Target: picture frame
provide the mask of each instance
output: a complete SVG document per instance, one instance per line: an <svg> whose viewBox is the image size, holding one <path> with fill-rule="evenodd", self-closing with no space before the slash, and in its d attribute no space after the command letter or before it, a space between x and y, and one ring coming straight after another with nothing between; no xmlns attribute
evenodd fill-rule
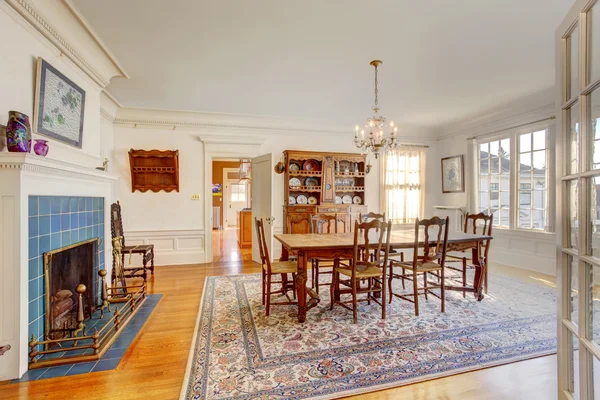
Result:
<svg viewBox="0 0 600 400"><path fill-rule="evenodd" d="M222 184L218 183L213 183L212 186L212 193L213 197L218 197L223 195L223 189Z"/></svg>
<svg viewBox="0 0 600 400"><path fill-rule="evenodd" d="M456 156L447 157L441 159L442 185L442 193L456 193L465 192L464 165L464 155L458 155Z"/></svg>
<svg viewBox="0 0 600 400"><path fill-rule="evenodd" d="M39 56L37 63L37 67L34 110L33 117L33 128L34 132L57 140L77 148L82 148L82 141L84 124L85 98L86 92L71 80Z"/></svg>

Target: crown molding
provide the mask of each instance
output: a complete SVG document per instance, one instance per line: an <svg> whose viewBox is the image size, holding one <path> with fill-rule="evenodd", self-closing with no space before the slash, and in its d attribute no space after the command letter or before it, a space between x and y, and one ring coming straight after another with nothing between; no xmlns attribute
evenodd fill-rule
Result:
<svg viewBox="0 0 600 400"><path fill-rule="evenodd" d="M69 0L26 0L3 0L14 10L30 25L102 88L106 87L113 77L124 77L128 79L128 75L102 43L79 12ZM39 7L51 9L54 15L68 16L68 24L64 21L51 21ZM61 26L61 30L55 28L57 24ZM65 12L60 12L62 7ZM71 28L72 32L68 32Z"/></svg>
<svg viewBox="0 0 600 400"><path fill-rule="evenodd" d="M329 125L319 122L301 119L234 114L214 113L131 108L120 108L114 121L115 126L134 128L140 128L197 131L207 133L201 136L203 141L210 140L220 140L215 133L237 135L246 132L256 136L257 132L260 136L281 134L300 135L307 133L318 133L330 136L337 136L351 140L354 133L346 128L334 125ZM432 135L430 131L417 130L417 135L398 135L401 141L409 143L435 143L437 137ZM262 138L252 144L263 143ZM412 129L403 129L410 132Z"/></svg>
<svg viewBox="0 0 600 400"><path fill-rule="evenodd" d="M510 129L516 126L555 116L556 111L554 102L547 102L539 103L534 105L517 107L505 108L496 111L481 115L466 121L451 126L444 132L448 132L437 137L438 142L439 141L463 135L476 137L484 135L491 132Z"/></svg>

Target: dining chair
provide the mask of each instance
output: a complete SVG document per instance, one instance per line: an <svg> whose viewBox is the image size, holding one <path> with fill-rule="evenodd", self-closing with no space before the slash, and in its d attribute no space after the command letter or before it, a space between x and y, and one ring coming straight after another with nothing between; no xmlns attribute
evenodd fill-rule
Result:
<svg viewBox="0 0 600 400"><path fill-rule="evenodd" d="M385 223L386 219L386 213L381 214L372 212L365 214L359 213L359 222L368 222L372 220L379 220ZM404 252L393 249L389 249L389 257L399 257L400 261L404 261ZM371 258L373 259L375 255L371 254Z"/></svg>
<svg viewBox="0 0 600 400"><path fill-rule="evenodd" d="M332 233L338 233L338 217L334 214L316 214L311 216L311 233L315 234ZM312 286L316 291L318 295L319 291L319 286L329 285L329 283L323 284L319 284L319 275L323 273L329 274L333 273L330 271L321 272L321 268L333 268L339 263L339 259L318 259L316 258L311 260L312 268Z"/></svg>
<svg viewBox="0 0 600 400"><path fill-rule="evenodd" d="M292 305L297 303L288 296L287 292L291 290L295 298L295 285L297 269L297 265L296 261L271 261L266 242L265 237L263 220L255 218L255 223L262 266L262 303L265 307L266 316L270 316L270 309L271 305ZM279 293L287 297L288 302L271 302L271 295L275 293ZM272 275L286 275L292 273L292 281L282 280L276 281L272 280ZM270 287L274 284L281 284L281 289L277 291L272 291Z"/></svg>
<svg viewBox="0 0 600 400"><path fill-rule="evenodd" d="M487 215L485 213L471 214L467 213L465 217L464 228L464 233L483 234L481 235L491 236L493 223L493 214ZM462 284L466 287L467 277L467 268L475 268L473 259L469 265L468 259L472 257L472 249L464 249L466 250L447 253L446 267L450 269L458 271L462 273ZM488 256L491 240L486 240L480 244L481 247L479 253L484 263L488 266ZM484 277L484 292L488 293L488 268L485 268ZM457 263L462 263L461 268L452 265ZM463 298L467 295L463 292Z"/></svg>
<svg viewBox="0 0 600 400"><path fill-rule="evenodd" d="M415 236L413 250L413 261L405 262L391 260L388 283L389 289L389 302L391 303L394 296L415 303L415 315L419 316L419 295L424 295L427 301L429 293L441 299L441 312L445 312L445 264L448 236L449 218L442 219L436 216L430 219L415 220ZM410 280L413 284L413 294L398 294L393 291L393 279ZM436 282L429 281L427 275L431 273L437 273L440 279ZM423 274L423 287L418 287L418 277ZM396 266L402 269L402 274L393 273ZM422 255L418 255L421 243L423 246ZM440 295L436 294L432 289L440 289ZM421 236L421 227L423 232Z"/></svg>
<svg viewBox="0 0 600 400"><path fill-rule="evenodd" d="M357 324L357 302L366 300L369 305L372 300L382 307L382 319L386 319L386 279L391 228L391 222L383 222L376 219L369 222L360 223L355 220L353 250L349 265L338 265L334 267L332 281L330 289L331 300L330 307L331 311L335 303L353 312L353 323ZM364 251L365 248L375 248L375 258L371 261L368 251ZM353 298L349 301L342 301L341 295L350 293ZM366 293L367 297L359 300L356 295ZM367 280L368 285L364 287L359 284L363 280ZM342 284L347 289L341 289ZM379 298L375 294L380 294Z"/></svg>

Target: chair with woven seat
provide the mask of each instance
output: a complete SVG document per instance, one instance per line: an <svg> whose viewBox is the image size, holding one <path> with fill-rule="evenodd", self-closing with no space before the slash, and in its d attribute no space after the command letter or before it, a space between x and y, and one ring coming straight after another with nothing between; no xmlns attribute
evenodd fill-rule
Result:
<svg viewBox="0 0 600 400"><path fill-rule="evenodd" d="M359 301L375 302L382 307L382 319L386 319L386 280L391 227L391 221L386 223L378 220L364 223L355 222L354 229L354 240L352 256L349 265L338 265L334 267L330 291L331 299L330 310L337 304L353 312L353 323L357 323L357 305ZM350 294L352 298L351 301L342 301L341 295ZM369 251L364 249L374 248L374 261L370 260ZM367 298L358 300L357 295L361 293L367 293ZM367 280L367 287L361 287L360 281ZM342 284L347 289L341 289ZM375 294L380 294L379 299Z"/></svg>
<svg viewBox="0 0 600 400"><path fill-rule="evenodd" d="M317 234L328 233L338 233L338 217L334 214L318 214L311 216L311 233ZM317 295L319 292L319 286L329 286L329 283L319 284L319 275L322 273L331 274L332 271L321 272L321 268L332 268L339 264L339 259L312 259L312 287L315 288Z"/></svg>
<svg viewBox="0 0 600 400"><path fill-rule="evenodd" d="M297 303L288 296L287 292L291 290L295 298L295 285L297 269L297 261L271 261L266 242L265 237L263 219L255 219L255 223L262 266L262 303L265 307L266 316L270 316L270 305L292 305ZM271 302L271 294L279 293L287 298L287 302ZM288 276L286 274L292 274L292 281L286 280L273 281L271 276L276 275ZM282 286L278 291L271 291L271 286L275 284Z"/></svg>
<svg viewBox="0 0 600 400"><path fill-rule="evenodd" d="M372 212L365 214L359 213L359 222L368 222L372 220L379 220L385 223L386 219L386 213L381 214ZM404 252L400 251L390 248L389 253L389 257L399 257L400 261L404 261ZM373 253L371 256L372 260L374 258Z"/></svg>
<svg viewBox="0 0 600 400"><path fill-rule="evenodd" d="M464 230L465 233L481 234L491 237L493 221L493 214L487 215L485 213L471 214L467 213L465 217ZM462 285L466 287L467 281L467 268L474 268L473 259L469 265L468 261L472 256L472 249L467 249L462 251L450 252L446 258L446 268L461 272L462 276ZM491 240L487 240L480 244L481 247L479 253L482 260L487 266L488 262L488 256ZM485 268L484 279L484 292L488 293L488 268ZM462 263L461 268L452 266L457 263ZM463 298L467 294L463 292Z"/></svg>
<svg viewBox="0 0 600 400"><path fill-rule="evenodd" d="M111 205L111 233L113 244L115 240L120 240L121 248L121 262L123 266L124 278L132 278L141 277L146 282L148 268L153 276L154 274L154 244L126 245L124 236L120 202L118 201ZM142 266L138 267L125 267L125 255L129 254L131 264L132 254L138 254L142 255ZM115 261L113 256L113 262L112 277L114 281L115 277Z"/></svg>
<svg viewBox="0 0 600 400"><path fill-rule="evenodd" d="M391 303L394 296L415 303L415 315L419 316L419 295L424 295L427 301L429 293L441 299L441 312L445 312L445 264L448 234L448 218L442 219L436 216L430 219L416 220L415 225L415 237L413 249L413 261L405 262L391 260L388 283L389 289L389 302ZM413 284L413 294L398 294L393 291L393 279L410 280ZM429 281L427 276L431 273L440 278L437 282ZM418 286L418 275L423 275L423 287ZM396 267L402 268L402 274L393 273ZM423 243L423 253L419 255L419 245ZM439 295L431 290L440 289ZM421 237L421 226L424 230Z"/></svg>

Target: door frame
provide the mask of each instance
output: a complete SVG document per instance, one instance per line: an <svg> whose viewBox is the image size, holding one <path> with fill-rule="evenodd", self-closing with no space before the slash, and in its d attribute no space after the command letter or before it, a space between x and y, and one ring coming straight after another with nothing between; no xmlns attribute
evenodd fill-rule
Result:
<svg viewBox="0 0 600 400"><path fill-rule="evenodd" d="M226 214L228 217L229 196L228 198L227 184L230 179L227 178L227 173L230 172L234 172L239 171L239 168L223 168L223 186L224 184L223 191L223 218L222 225L224 230L227 226L226 221L227 221Z"/></svg>
<svg viewBox="0 0 600 400"><path fill-rule="evenodd" d="M591 177L600 175L600 170L591 170L590 165L591 147L590 143L591 127L587 122L592 118L589 114L589 98L593 89L598 90L592 82L588 83L588 74L591 64L589 38L590 37L588 12L593 6L595 11L600 11L600 3L595 0L576 0L555 33L555 99L557 124L556 135L556 196L555 200L557 295L557 327L558 345L557 358L558 400L572 400L571 386L579 391L579 399L593 398L593 386L592 365L594 357L600 358L600 348L593 343L587 332L590 325L588 295L593 265L600 266L599 262L591 256L588 247L589 240L590 202ZM579 143L578 148L579 156L577 172L568 171L567 167L570 163L570 130L569 111L576 103L579 108ZM567 39L574 29L578 29L578 78L576 92L571 91L567 99L565 88L571 83L569 43ZM569 247L570 227L570 207L573 200L577 203L578 241L577 246ZM571 321L572 267L577 265L578 321ZM577 199L570 199L568 186L572 181L577 182ZM573 340L578 344L579 364L574 363ZM578 370L579 386L575 388L574 372ZM569 257L574 257L570 268Z"/></svg>
<svg viewBox="0 0 600 400"><path fill-rule="evenodd" d="M259 138L241 137L237 135L230 135L224 134L216 135L215 134L198 135L198 140L203 143L204 171L203 181L204 189L203 203L204 209L204 258L203 263L212 263L213 259L212 242L213 237L212 226L212 163L214 158L251 158L256 157L261 154L261 148L264 140Z"/></svg>

